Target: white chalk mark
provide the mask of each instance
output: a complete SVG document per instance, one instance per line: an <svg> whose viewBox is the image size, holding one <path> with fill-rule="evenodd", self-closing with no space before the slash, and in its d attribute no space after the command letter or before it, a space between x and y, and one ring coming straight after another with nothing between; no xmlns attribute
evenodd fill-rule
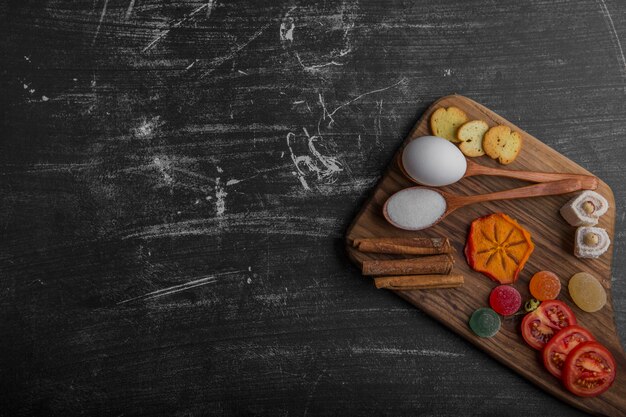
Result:
<svg viewBox="0 0 626 417"><path fill-rule="evenodd" d="M236 46L227 54L223 56L213 59L210 65L211 68L202 74L200 78L204 77L210 74L226 62L234 58L239 52L245 48L252 42L260 36L269 26L269 24L267 24L262 27L256 32L242 45Z"/></svg>
<svg viewBox="0 0 626 417"><path fill-rule="evenodd" d="M232 179L227 181L226 186L229 186L237 184L243 181L244 180Z"/></svg>
<svg viewBox="0 0 626 417"><path fill-rule="evenodd" d="M318 93L318 96L321 107L322 105L323 112L322 119L325 120L326 120L327 115L330 120L329 125L332 123L334 123L334 118L333 120L332 115L329 114L322 97L321 93Z"/></svg>
<svg viewBox="0 0 626 417"><path fill-rule="evenodd" d="M324 368L316 380L309 395L308 396L305 406L303 417L306 417L312 399L314 395L318 385L323 375L326 370Z"/></svg>
<svg viewBox="0 0 626 417"><path fill-rule="evenodd" d="M212 216L207 218L202 218L172 222L137 228L133 230L126 231L120 240L137 239L155 239L188 236L219 236L227 232L237 232L249 234L260 234L267 235L271 234L316 237L329 237L329 230L335 231L341 228L336 217L328 217L304 215L292 215L265 210L256 210L231 214L226 213L223 217ZM369 180L367 186L363 185L361 190L372 185L373 180ZM345 189L338 187L340 194L345 195ZM340 232L336 231L332 236L341 237ZM207 196L206 201L212 200L212 196Z"/></svg>
<svg viewBox="0 0 626 417"><path fill-rule="evenodd" d="M209 18L212 12L215 2L215 0L209 0L207 4L206 17L207 18Z"/></svg>
<svg viewBox="0 0 626 417"><path fill-rule="evenodd" d="M154 157L153 163L160 172L162 176L163 181L166 185L171 187L173 185L174 181L173 177L167 172L171 169L169 161L162 159L158 157Z"/></svg>
<svg viewBox="0 0 626 417"><path fill-rule="evenodd" d="M127 10L125 14L125 20L129 20L130 16L132 13L136 0L130 0Z"/></svg>
<svg viewBox="0 0 626 417"><path fill-rule="evenodd" d="M60 164L38 163L33 165L28 169L22 171L4 172L8 175L15 174L35 173L50 172L59 172L68 171L66 172L78 171L97 168L101 164L98 162L91 163L80 163Z"/></svg>
<svg viewBox="0 0 626 417"><path fill-rule="evenodd" d="M295 28L295 24L291 21L289 22L285 22L281 23L279 31L280 40L284 42L285 41L293 42L293 32Z"/></svg>
<svg viewBox="0 0 626 417"><path fill-rule="evenodd" d="M205 183L208 181L214 181L213 178L204 179L199 185L185 182L182 178L175 179L170 172L181 172L193 177L204 177L198 174L183 169L177 168L172 166L168 156L163 156L159 159L157 156L158 162L156 165L153 161L150 165L146 165L122 169L115 171L115 173L121 173L137 175L152 178L152 176L144 173L143 171L152 171L156 168L162 176L162 181L158 186L168 186L172 193L175 187L187 189L197 192L205 193L208 192L208 188Z"/></svg>
<svg viewBox="0 0 626 417"><path fill-rule="evenodd" d="M451 76L451 69L447 68L449 69L444 69L443 75L445 76L443 77L447 77Z"/></svg>
<svg viewBox="0 0 626 417"><path fill-rule="evenodd" d="M622 46L618 35L611 15L608 9L604 0L597 0L597 2L600 6L602 10L602 13L609 27L611 33L611 37L613 42L619 53L620 66L620 70L622 77L626 82L626 60Z"/></svg>
<svg viewBox="0 0 626 417"><path fill-rule="evenodd" d="M289 132L286 137L287 143L291 158L297 170L298 171L293 173L298 176L298 178L302 185L305 190L311 190L307 183L305 178L305 173L300 169L299 164L302 162L307 163L305 158L311 159L307 156L296 157L291 146L290 142L290 138L294 138L296 137L293 132Z"/></svg>
<svg viewBox="0 0 626 417"><path fill-rule="evenodd" d="M191 13L175 23L168 29L167 29L162 32L151 41L147 46L143 48L142 52L146 52L157 44L161 40L170 33L171 30L180 27L181 25L189 20L198 13L209 6L213 2L208 2L210 3L206 3L192 11Z"/></svg>
<svg viewBox="0 0 626 417"><path fill-rule="evenodd" d="M321 70L323 68L331 66L341 66L344 64L333 61L328 62L328 63L317 65L305 65L301 59L299 54L296 52L294 53L299 63L305 71L314 72Z"/></svg>
<svg viewBox="0 0 626 417"><path fill-rule="evenodd" d="M44 94L41 98L42 101L45 102L49 101L49 97L45 96Z"/></svg>
<svg viewBox="0 0 626 417"><path fill-rule="evenodd" d="M241 70L238 70L239 73L244 75L248 75L249 74Z"/></svg>
<svg viewBox="0 0 626 417"><path fill-rule="evenodd" d="M219 277L242 273L243 271L234 271L206 276L189 282L150 292L143 295L124 300L117 303L119 305L138 300L146 300L158 298L205 285L212 283L217 282Z"/></svg>
<svg viewBox="0 0 626 417"><path fill-rule="evenodd" d="M319 152L315 146L315 142L321 137L317 135L311 136L307 130L303 128L304 133L308 140L307 144L310 155L302 155L296 156L291 145L291 141L297 137L292 131L288 133L286 139L291 158L296 168L294 175L297 176L302 185L305 190L310 190L306 177L307 173L315 173L318 180L328 183L333 183L337 180L336 175L343 170L342 165L337 158L323 155Z"/></svg>
<svg viewBox="0 0 626 417"><path fill-rule="evenodd" d="M294 106L296 104L301 104L306 102L303 100L297 100L299 101L295 101L293 102Z"/></svg>
<svg viewBox="0 0 626 417"><path fill-rule="evenodd" d="M163 124L159 122L160 116L156 116L149 120L147 118L143 118L142 121L138 127L134 129L135 136L142 138L147 138L153 135L156 129Z"/></svg>
<svg viewBox="0 0 626 417"><path fill-rule="evenodd" d="M380 92L385 91L406 82L406 78L402 77L404 78L401 79L397 82L387 87L370 91L362 94L351 100L339 106L328 115L332 117L336 112L342 108L355 102L366 96Z"/></svg>
<svg viewBox="0 0 626 417"><path fill-rule="evenodd" d="M344 33L343 38L345 46L338 54L340 58L346 55L352 51L351 41L349 36L349 32L354 28L354 22L353 22L344 29Z"/></svg>
<svg viewBox="0 0 626 417"><path fill-rule="evenodd" d="M108 4L109 0L104 0L104 4L101 13L98 25L97 26L91 45L94 46L101 28L101 26L105 17Z"/></svg>
<svg viewBox="0 0 626 417"><path fill-rule="evenodd" d="M354 354L370 354L393 355L413 355L433 357L460 357L464 356L463 354L439 350L419 349L404 349L400 348L378 347L352 347L351 349Z"/></svg>
<svg viewBox="0 0 626 417"><path fill-rule="evenodd" d="M218 217L223 217L226 209L225 203L225 199L228 194L225 189L220 183L221 179L220 177L217 177L215 181L215 191L216 203L215 201L216 209L216 213Z"/></svg>
<svg viewBox="0 0 626 417"><path fill-rule="evenodd" d="M335 175L343 170L342 165L336 158L322 155L316 148L314 145L314 141L318 139L318 136L310 136L305 128L304 130L306 135L308 139L308 146L310 153L316 157L318 161L322 162L324 169L313 170L318 174L318 178L325 180L329 183L334 183L336 181Z"/></svg>
<svg viewBox="0 0 626 417"><path fill-rule="evenodd" d="M180 173L184 174L188 176L202 180L207 182L211 182L215 183L215 181L213 178L188 170L182 168L174 167L170 167L171 170Z"/></svg>
<svg viewBox="0 0 626 417"><path fill-rule="evenodd" d="M192 68L199 60L200 59L195 59L194 61L185 68L185 70L188 70Z"/></svg>
<svg viewBox="0 0 626 417"><path fill-rule="evenodd" d="M380 146L381 145L380 141L380 137L382 134L381 120L382 114L382 110L383 100L381 99L380 101L376 101L378 108L378 114L376 118L375 119L375 140L376 144Z"/></svg>
<svg viewBox="0 0 626 417"><path fill-rule="evenodd" d="M288 10L284 17L279 29L279 37L282 43L288 41L293 43L293 32L295 28L295 25L292 18L289 17L290 13L298 7L296 5Z"/></svg>

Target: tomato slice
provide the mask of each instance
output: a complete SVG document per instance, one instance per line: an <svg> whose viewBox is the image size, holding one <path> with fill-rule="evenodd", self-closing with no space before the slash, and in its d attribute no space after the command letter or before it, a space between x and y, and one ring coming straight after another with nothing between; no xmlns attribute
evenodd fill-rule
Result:
<svg viewBox="0 0 626 417"><path fill-rule="evenodd" d="M575 347L584 342L589 341L594 341L595 339L589 331L577 325L572 325L561 330L553 337L549 341L545 346L542 353L545 367L554 376L561 378L561 371L567 356Z"/></svg>
<svg viewBox="0 0 626 417"><path fill-rule="evenodd" d="M525 341L534 349L541 350L546 344L560 329L576 324L576 319L571 309L563 302L556 300L543 301L538 308L525 316L522 322L522 335Z"/></svg>
<svg viewBox="0 0 626 417"><path fill-rule="evenodd" d="M606 391L613 384L616 374L616 364L614 359L610 352L602 345L595 341L588 341L580 344L570 352L565 361L562 371L562 380L566 388L575 395L586 397L596 396Z"/></svg>

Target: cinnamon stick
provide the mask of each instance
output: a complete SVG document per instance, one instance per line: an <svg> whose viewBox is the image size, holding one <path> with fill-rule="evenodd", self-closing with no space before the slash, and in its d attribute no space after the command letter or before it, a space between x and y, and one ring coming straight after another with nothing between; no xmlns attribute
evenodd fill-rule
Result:
<svg viewBox="0 0 626 417"><path fill-rule="evenodd" d="M463 275L457 274L453 274L449 275L415 275L399 276L379 277L375 278L375 285L377 289L404 290L434 289L443 288L452 288L461 286L464 282L464 278Z"/></svg>
<svg viewBox="0 0 626 417"><path fill-rule="evenodd" d="M355 239L352 246L362 252L407 255L431 255L449 253L451 252L451 246L447 238L425 238L371 238Z"/></svg>
<svg viewBox="0 0 626 417"><path fill-rule="evenodd" d="M364 260L362 264L362 271L363 275L372 275L376 276L385 275L413 275L436 274L448 274L451 272L454 262L452 255L448 254L437 255L407 259L381 260Z"/></svg>

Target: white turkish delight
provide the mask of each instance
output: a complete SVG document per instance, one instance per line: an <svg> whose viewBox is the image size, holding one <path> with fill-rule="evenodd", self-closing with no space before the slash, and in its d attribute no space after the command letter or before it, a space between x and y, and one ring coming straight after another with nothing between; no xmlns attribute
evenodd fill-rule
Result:
<svg viewBox="0 0 626 417"><path fill-rule="evenodd" d="M593 226L597 224L599 217L606 213L609 206L607 200L599 194L593 191L587 190L579 194L573 198L561 208L560 212L564 219L572 226Z"/></svg>
<svg viewBox="0 0 626 417"><path fill-rule="evenodd" d="M607 251L611 242L606 230L602 228L581 226L576 230L575 239L575 255L580 258L597 258Z"/></svg>

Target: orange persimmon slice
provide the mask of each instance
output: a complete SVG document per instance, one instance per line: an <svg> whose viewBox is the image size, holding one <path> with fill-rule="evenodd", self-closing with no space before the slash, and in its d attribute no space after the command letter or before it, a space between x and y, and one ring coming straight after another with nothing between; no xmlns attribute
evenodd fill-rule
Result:
<svg viewBox="0 0 626 417"><path fill-rule="evenodd" d="M514 220L504 213L497 213L473 220L465 248L465 253L468 264L475 270L484 274L493 280L502 284L510 284L516 281L520 272L529 258L534 248L530 233L523 228Z"/></svg>

